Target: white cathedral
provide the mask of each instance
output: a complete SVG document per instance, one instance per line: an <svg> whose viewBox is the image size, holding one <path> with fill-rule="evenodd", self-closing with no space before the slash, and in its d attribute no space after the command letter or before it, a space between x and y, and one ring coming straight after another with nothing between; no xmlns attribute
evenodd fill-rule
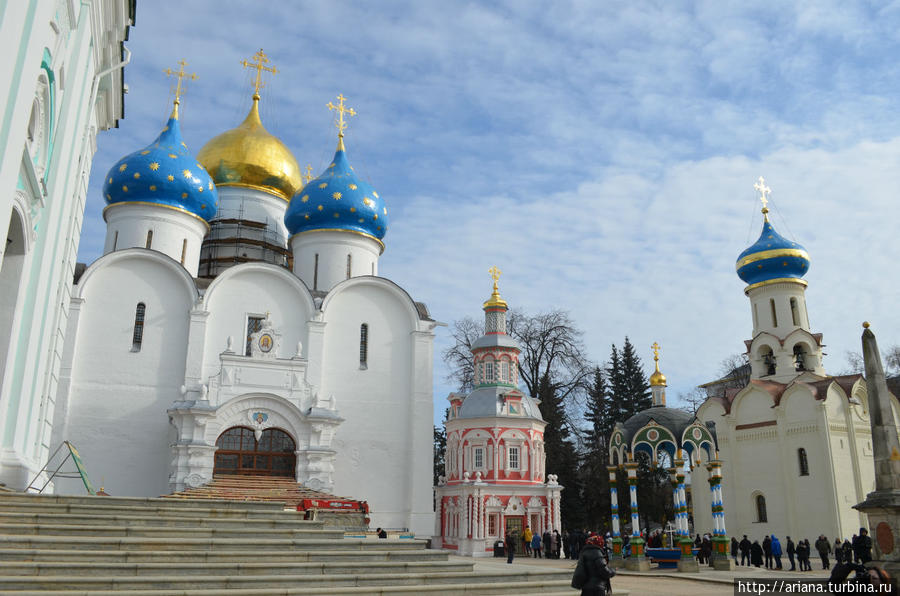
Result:
<svg viewBox="0 0 900 596"><path fill-rule="evenodd" d="M272 70L262 50L244 65L256 70L256 82L247 117L240 125L213 138L194 156L181 139L179 109L185 63L181 62L173 110L157 138L114 163L104 180L106 235L104 255L75 276L75 282L61 309L66 317L53 407L43 414L43 448L22 453L19 470L0 469L1 478L17 488L42 465L48 449L67 439L77 446L93 478L114 495L154 496L202 485L218 473L288 476L309 487L369 502L372 524L430 535L432 528L432 383L434 322L424 305L377 272L390 216L384 200L350 165L343 141L347 115L356 114L337 97L338 144L332 163L317 178L303 178L296 159L283 143L264 128L259 115L261 76ZM56 479L56 492L83 492L76 480ZM103 8L120 9L124 3L103 3Z"/></svg>

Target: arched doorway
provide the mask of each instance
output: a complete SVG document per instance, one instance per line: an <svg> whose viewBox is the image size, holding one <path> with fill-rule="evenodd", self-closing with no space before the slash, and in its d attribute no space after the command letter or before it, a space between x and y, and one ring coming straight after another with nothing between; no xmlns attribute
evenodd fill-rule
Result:
<svg viewBox="0 0 900 596"><path fill-rule="evenodd" d="M262 431L260 439L256 440L254 430L246 427L232 427L223 432L216 441L217 450L215 454L214 474L232 474L295 477L296 460L294 440L285 432L275 428Z"/></svg>

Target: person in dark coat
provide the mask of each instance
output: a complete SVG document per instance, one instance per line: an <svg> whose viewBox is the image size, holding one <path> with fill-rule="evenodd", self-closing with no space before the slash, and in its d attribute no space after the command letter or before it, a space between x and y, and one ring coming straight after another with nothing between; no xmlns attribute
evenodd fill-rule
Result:
<svg viewBox="0 0 900 596"><path fill-rule="evenodd" d="M544 550L544 558L549 559L552 557L552 536L548 529L542 535L542 542Z"/></svg>
<svg viewBox="0 0 900 596"><path fill-rule="evenodd" d="M797 555L800 571L807 571L811 570L811 566L809 562L810 550L808 540L804 539L799 542L797 546Z"/></svg>
<svg viewBox="0 0 900 596"><path fill-rule="evenodd" d="M796 570L795 558L796 548L795 543L791 540L790 536L787 536L786 552L790 562L791 566L790 572Z"/></svg>
<svg viewBox="0 0 900 596"><path fill-rule="evenodd" d="M509 564L513 563L514 553L517 542L516 536L512 533L507 533L505 540L505 546L507 553L507 563Z"/></svg>
<svg viewBox="0 0 900 596"><path fill-rule="evenodd" d="M541 548L542 540L541 535L537 533L534 533L531 542L531 546L532 552L535 558L542 558L542 552Z"/></svg>
<svg viewBox="0 0 900 596"><path fill-rule="evenodd" d="M864 565L872 560L871 554L872 544L871 538L868 536L868 532L866 528L860 528L860 533L854 540L853 546L854 558L859 560L860 563Z"/></svg>
<svg viewBox="0 0 900 596"><path fill-rule="evenodd" d="M852 545L849 539L845 539L842 546L844 562L849 563L853 561L853 552Z"/></svg>
<svg viewBox="0 0 900 596"><path fill-rule="evenodd" d="M588 538L585 545L580 554L577 565L572 578L571 586L576 589L581 589L581 596L608 596L612 594L610 579L615 575L615 571L607 566L607 562L602 553L603 537L594 535Z"/></svg>
<svg viewBox="0 0 900 596"><path fill-rule="evenodd" d="M833 547L836 565L843 563L843 551L842 544L839 538L836 538Z"/></svg>
<svg viewBox="0 0 900 596"><path fill-rule="evenodd" d="M771 569L773 561L772 554L771 543L771 539L769 535L766 535L763 541L762 546L763 551L765 559L765 569Z"/></svg>
<svg viewBox="0 0 900 596"><path fill-rule="evenodd" d="M556 559L560 559L560 554L562 546L562 538L560 534L557 530L554 530L553 535L553 540L554 550L553 557Z"/></svg>
<svg viewBox="0 0 900 596"><path fill-rule="evenodd" d="M758 568L763 564L763 550L758 540L753 542L751 546L750 553L751 564Z"/></svg>
<svg viewBox="0 0 900 596"><path fill-rule="evenodd" d="M734 535L731 540L731 553L732 559L735 561L736 565L738 561L739 543Z"/></svg>
<svg viewBox="0 0 900 596"><path fill-rule="evenodd" d="M751 562L750 554L751 548L751 544L746 534L743 537L739 544L739 547L741 555L741 566L748 566Z"/></svg>
<svg viewBox="0 0 900 596"><path fill-rule="evenodd" d="M823 570L830 569L829 555L831 551L831 546L829 541L824 535L820 535L814 545L820 557L823 566Z"/></svg>
<svg viewBox="0 0 900 596"><path fill-rule="evenodd" d="M708 536L704 536L701 543L700 552L702 556L702 561L703 563L711 565L712 544Z"/></svg>

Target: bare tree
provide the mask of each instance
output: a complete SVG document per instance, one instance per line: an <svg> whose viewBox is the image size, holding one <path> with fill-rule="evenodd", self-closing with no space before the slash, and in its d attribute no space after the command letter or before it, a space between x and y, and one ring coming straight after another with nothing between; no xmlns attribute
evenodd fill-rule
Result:
<svg viewBox="0 0 900 596"><path fill-rule="evenodd" d="M683 410L693 415L695 415L700 406L705 402L708 396L706 391L699 387L697 387L686 393L680 393L677 397L678 407Z"/></svg>
<svg viewBox="0 0 900 596"><path fill-rule="evenodd" d="M483 323L476 322L472 317L465 317L454 322L450 328L453 343L443 351L442 357L450 370L446 379L457 382L460 391L466 393L474 389L474 365L471 350L472 345L483 333Z"/></svg>

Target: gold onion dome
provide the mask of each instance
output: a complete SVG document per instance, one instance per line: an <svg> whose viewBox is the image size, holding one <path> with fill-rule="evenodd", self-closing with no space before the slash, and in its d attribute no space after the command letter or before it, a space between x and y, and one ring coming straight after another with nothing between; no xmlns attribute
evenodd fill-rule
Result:
<svg viewBox="0 0 900 596"><path fill-rule="evenodd" d="M650 375L650 386L661 386L665 387L667 384L666 376L659 370L659 345L655 342L652 347L654 354L655 368L655 372Z"/></svg>
<svg viewBox="0 0 900 596"><path fill-rule="evenodd" d="M198 153L198 160L208 171L217 186L240 186L254 188L273 194L287 201L303 186L300 168L293 154L280 140L265 129L261 122L258 109L259 95L255 93L250 111L241 125L212 138Z"/></svg>

